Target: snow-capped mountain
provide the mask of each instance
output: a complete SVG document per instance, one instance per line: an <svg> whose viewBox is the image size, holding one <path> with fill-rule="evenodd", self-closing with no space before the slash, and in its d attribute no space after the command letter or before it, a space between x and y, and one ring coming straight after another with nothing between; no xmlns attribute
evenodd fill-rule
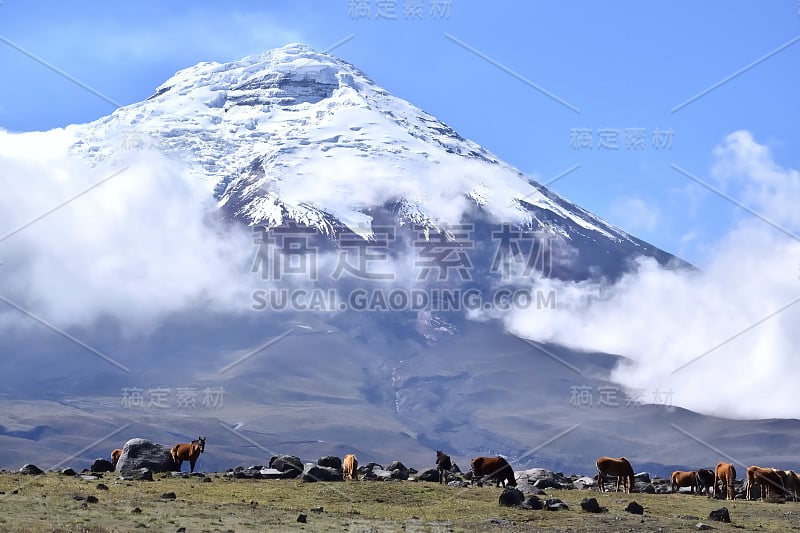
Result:
<svg viewBox="0 0 800 533"><path fill-rule="evenodd" d="M603 267L611 257L621 261L637 255L656 256L662 264L673 258L561 198L424 111L388 93L351 64L297 43L229 63L203 63L180 71L155 90L147 100L121 108L109 116L79 128L73 150L95 162L125 160L133 149L154 147L182 161L214 191L225 214L248 223L273 227L290 221L309 226L329 235L342 227L370 239L375 215L388 205L397 224L416 224L437 231L478 213L484 218L541 232L584 255L579 262L585 264L568 277L586 277L590 265ZM619 263L605 269L611 274L623 268Z"/></svg>

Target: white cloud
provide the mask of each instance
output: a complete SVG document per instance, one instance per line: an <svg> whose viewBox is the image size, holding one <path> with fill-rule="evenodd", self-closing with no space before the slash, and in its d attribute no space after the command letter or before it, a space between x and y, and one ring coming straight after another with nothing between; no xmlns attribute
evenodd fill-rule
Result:
<svg viewBox="0 0 800 533"><path fill-rule="evenodd" d="M615 224L624 228L630 233L636 233L643 231L651 232L657 228L661 218L659 209L654 205L650 205L643 199L636 197L631 197L618 200L612 208L611 211Z"/></svg>
<svg viewBox="0 0 800 533"><path fill-rule="evenodd" d="M800 373L800 358L795 357L800 340L800 302L778 312L800 296L800 243L755 217L746 216L710 251L708 261L699 272L680 272L663 269L650 259L640 261L638 271L623 278L615 285L550 281L559 296L557 310L516 311L504 317L509 331L529 339L559 343L576 349L595 350L627 355L637 364L615 369L614 378L626 386L651 391L673 390L672 403L700 412L739 417L797 417L794 389L780 385L782 378ZM798 198L798 170L780 168L764 145L759 145L747 131L730 134L715 151L714 175L727 179L736 179L747 192L746 200L765 217L794 231L800 226L796 205ZM692 363L676 372L679 366Z"/></svg>
<svg viewBox="0 0 800 533"><path fill-rule="evenodd" d="M179 167L155 153L141 152L124 171L39 220L35 219L115 173L119 168L89 168L65 155L70 139L69 131L57 130L48 133L20 134L0 133L0 237L18 231L0 242L0 258L3 262L0 293L60 327L87 325L106 315L133 329L148 328L168 313L187 309L201 302L217 310L247 309L248 300L246 283L252 251L251 236L245 231L225 228L218 223L206 189L198 181L187 178ZM6 321L19 317L3 304L0 317Z"/></svg>

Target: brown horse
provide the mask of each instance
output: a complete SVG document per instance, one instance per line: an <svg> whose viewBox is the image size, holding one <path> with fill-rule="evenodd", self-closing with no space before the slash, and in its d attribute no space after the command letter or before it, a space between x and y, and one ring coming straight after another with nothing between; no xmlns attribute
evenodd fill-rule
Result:
<svg viewBox="0 0 800 533"><path fill-rule="evenodd" d="M115 449L111 452L111 456L112 468L116 470L116 466L122 454L122 449Z"/></svg>
<svg viewBox="0 0 800 533"><path fill-rule="evenodd" d="M178 471L181 471L182 462L186 460L190 461L190 466L191 472L193 472L196 462L200 454L204 451L206 437L198 437L198 439L193 441L190 443L184 443L176 444L171 448L170 452L172 459L176 466Z"/></svg>
<svg viewBox="0 0 800 533"><path fill-rule="evenodd" d="M694 495L696 488L699 494L699 488L697 478L697 473L693 471L692 472L680 471L674 471L671 475L671 488L672 492L677 493L681 487L691 487L691 491Z"/></svg>
<svg viewBox="0 0 800 533"><path fill-rule="evenodd" d="M446 472L449 472L452 468L452 464L450 456L446 454L441 451L437 450L436 453L436 462L438 475L440 483L445 483L446 479Z"/></svg>
<svg viewBox="0 0 800 533"><path fill-rule="evenodd" d="M598 473L598 488L601 493L605 488L605 476L617 476L617 485L616 490L619 491L620 483L624 480L626 492L632 493L634 482L634 474L633 469L629 461L625 457L613 458L604 456L599 458L596 462Z"/></svg>
<svg viewBox="0 0 800 533"><path fill-rule="evenodd" d="M488 476L490 480L495 480L498 487L501 483L505 487L506 483L510 486L516 486L517 484L512 468L505 458L499 456L495 457L479 457L472 458L471 467L472 476L471 483L484 476Z"/></svg>
<svg viewBox="0 0 800 533"><path fill-rule="evenodd" d="M343 459L343 473L345 477L349 477L351 479L357 479L358 459L354 454L346 454Z"/></svg>
<svg viewBox="0 0 800 533"><path fill-rule="evenodd" d="M746 491L746 500L752 500L752 489L756 482L759 484L761 489L761 500L769 500L777 495L780 496L784 494L784 484L782 478L777 470L770 468L763 468L756 466L749 466L746 471L747 488Z"/></svg>
<svg viewBox="0 0 800 533"><path fill-rule="evenodd" d="M729 463L719 462L715 468L715 473L714 490L716 495L718 486L721 481L721 490L724 498L730 500L734 500L735 495L734 490L734 484L736 477L736 471L733 465Z"/></svg>

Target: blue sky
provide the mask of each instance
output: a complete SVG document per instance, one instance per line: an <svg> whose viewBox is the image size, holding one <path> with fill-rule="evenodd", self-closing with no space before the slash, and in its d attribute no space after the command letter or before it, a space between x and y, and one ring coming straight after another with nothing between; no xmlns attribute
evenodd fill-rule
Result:
<svg viewBox="0 0 800 533"><path fill-rule="evenodd" d="M696 182L702 180L747 205L747 185L717 182L711 175L714 149L733 131L748 130L782 167L800 168L797 89L800 73L800 4L795 0L778 1L636 2L496 2L453 0L238 2L55 2L4 0L0 6L0 128L15 131L42 130L95 119L113 112L114 105L59 75L30 57L30 53L122 105L142 100L175 71L202 61L228 61L292 42L303 42L321 51L348 39L331 52L355 65L388 90L422 108L545 184L568 169L575 169L550 185L559 194L651 243L700 264L736 221L751 215ZM644 146L627 147L628 140L644 133ZM654 131L667 132L658 147L653 143ZM406 16L413 3L423 7L415 16ZM712 90L679 109L675 108L713 86ZM591 147L574 144L578 133Z"/></svg>

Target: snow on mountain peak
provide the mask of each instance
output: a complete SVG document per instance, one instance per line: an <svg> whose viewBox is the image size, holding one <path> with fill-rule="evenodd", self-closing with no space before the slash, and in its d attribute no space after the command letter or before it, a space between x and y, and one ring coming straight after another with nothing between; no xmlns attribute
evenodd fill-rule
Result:
<svg viewBox="0 0 800 533"><path fill-rule="evenodd" d="M126 160L132 149L153 147L185 163L188 169L215 191L221 206L249 223L276 226L289 219L330 232L335 221L367 237L370 233L370 209L390 202L399 205L404 220L435 228L459 223L470 208L478 207L498 221L549 228L561 234L569 233L553 225L552 215L586 231L597 232L613 241L630 240L630 236L542 188L533 186L520 172L473 142L464 139L444 123L402 99L394 97L350 64L301 44L293 44L228 63L205 62L178 72L144 101L121 108L108 117L77 128L73 150L94 162ZM536 216L543 209L548 216Z"/></svg>

